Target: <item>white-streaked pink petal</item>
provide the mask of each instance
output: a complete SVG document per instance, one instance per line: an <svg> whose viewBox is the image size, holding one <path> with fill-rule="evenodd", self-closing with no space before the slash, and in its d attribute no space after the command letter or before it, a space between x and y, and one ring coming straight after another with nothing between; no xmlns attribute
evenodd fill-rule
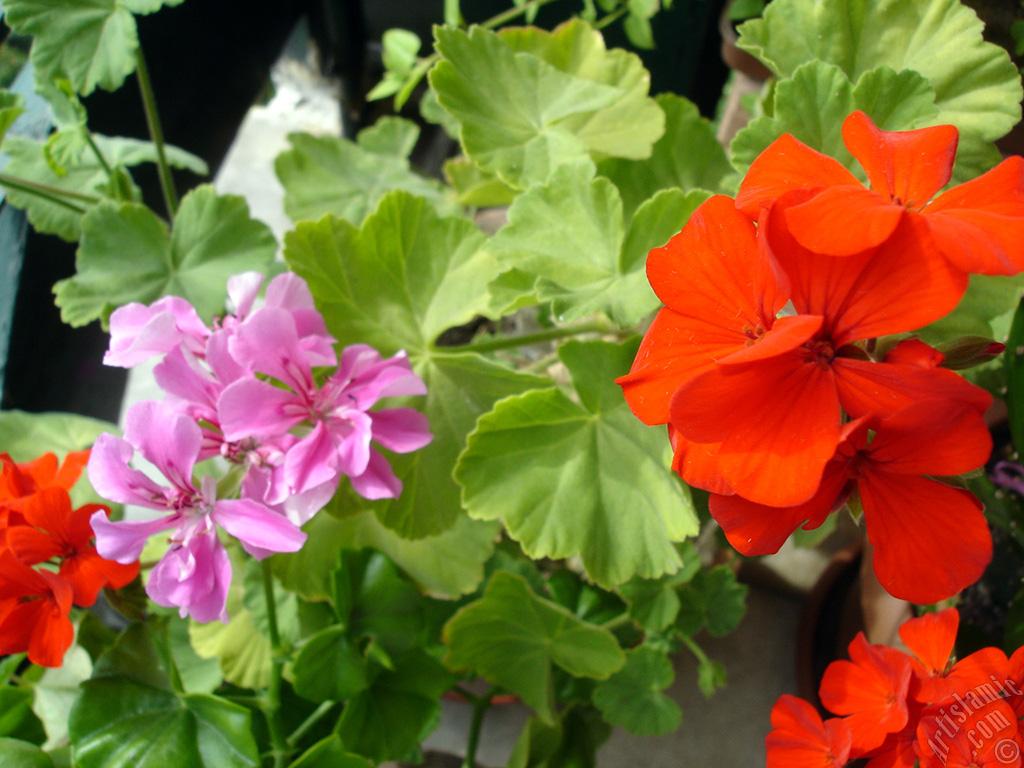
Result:
<svg viewBox="0 0 1024 768"><path fill-rule="evenodd" d="M158 532L175 527L178 517L177 513L151 520L139 521L124 521L114 522L109 520L105 512L97 511L90 518L90 524L95 535L97 552L104 558L128 565L138 560L148 539Z"/></svg>
<svg viewBox="0 0 1024 768"><path fill-rule="evenodd" d="M369 460L370 444L372 437L372 420L368 414L351 410L341 419L332 419L329 424L337 449L339 471L348 476L363 474Z"/></svg>
<svg viewBox="0 0 1024 768"><path fill-rule="evenodd" d="M323 422L318 422L312 432L287 451L284 464L284 477L292 493L301 493L336 477L339 471L338 453L331 433Z"/></svg>
<svg viewBox="0 0 1024 768"><path fill-rule="evenodd" d="M121 367L132 367L154 356L165 354L181 343L192 351L202 353L209 330L199 317L192 305L178 297L171 296L161 299L149 306L133 303L120 307L112 313L110 320L111 341L109 350L104 357L104 364Z"/></svg>
<svg viewBox="0 0 1024 768"><path fill-rule="evenodd" d="M188 616L201 623L219 620L226 623L229 617L226 608L227 594L232 575L231 565L226 551L217 538L212 526L207 532L192 536L186 544L170 549L152 570L147 585L147 594L158 604L166 607L177 606L182 619Z"/></svg>
<svg viewBox="0 0 1024 768"><path fill-rule="evenodd" d="M255 312L235 330L235 334L229 343L230 352L240 364L251 370L266 374L280 381L298 392L309 393L315 389L310 365L301 346L293 318L287 310L271 307L263 307Z"/></svg>
<svg viewBox="0 0 1024 768"><path fill-rule="evenodd" d="M141 401L130 408L126 417L125 438L149 461L154 464L175 487L184 494L194 493L196 489L192 482L192 471L202 445L201 431L195 421L171 409L167 404L155 401Z"/></svg>
<svg viewBox="0 0 1024 768"><path fill-rule="evenodd" d="M129 462L136 451L129 442L121 438L104 432L97 438L91 451L87 466L87 472L91 485L101 497L116 503L137 505L160 510L167 510L167 489L157 484L142 472L131 468Z"/></svg>
<svg viewBox="0 0 1024 768"><path fill-rule="evenodd" d="M229 310L240 320L248 316L264 279L264 275L256 270L231 276L227 281L227 290L229 301Z"/></svg>

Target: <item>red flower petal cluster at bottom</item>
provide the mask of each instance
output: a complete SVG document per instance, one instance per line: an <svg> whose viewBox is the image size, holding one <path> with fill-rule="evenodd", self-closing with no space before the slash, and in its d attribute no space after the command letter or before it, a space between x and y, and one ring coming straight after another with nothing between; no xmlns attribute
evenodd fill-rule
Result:
<svg viewBox="0 0 1024 768"><path fill-rule="evenodd" d="M104 505L88 504L73 510L68 491L78 479L88 457L88 451L69 453L61 466L53 454L46 454L28 463L16 464L6 453L0 455L0 655L27 652L30 661L43 666L56 667L61 665L64 654L73 641L74 631L69 615L72 605L87 607L94 604L101 589L107 586L120 589L138 575L139 563L124 565L100 557L96 551L89 519L97 511L110 512Z"/></svg>
<svg viewBox="0 0 1024 768"><path fill-rule="evenodd" d="M827 668L819 689L823 706L839 717L823 720L811 704L789 694L781 697L773 709L771 717L773 729L766 738L768 768L841 768L852 760L866 758L868 768L1021 768L1021 751L1024 741L1017 722L1024 712L1024 648L1008 659L999 648L984 648L956 662L952 654L959 621L957 610L952 608L905 622L899 634L910 653L883 646L869 644L861 632L849 645L850 660L835 661Z"/></svg>
<svg viewBox="0 0 1024 768"><path fill-rule="evenodd" d="M939 479L972 471L986 462L992 445L983 416L992 397L944 366L941 352L908 335L950 313L964 296L970 272L1008 275L1024 269L1024 162L1015 157L976 180L929 200L950 178L957 135L949 125L907 132L880 132L863 113L853 113L843 127L847 144L873 184L868 190L837 162L784 135L754 162L735 200L719 194L706 201L667 245L649 252L647 278L664 305L647 331L630 372L618 380L634 414L647 424L667 424L674 452L673 467L689 485L711 491L711 511L736 549L751 556L774 552L797 527L814 528L856 493L862 505L879 580L892 595L923 604L945 599L979 578L991 556L991 541L979 502L967 492Z"/></svg>

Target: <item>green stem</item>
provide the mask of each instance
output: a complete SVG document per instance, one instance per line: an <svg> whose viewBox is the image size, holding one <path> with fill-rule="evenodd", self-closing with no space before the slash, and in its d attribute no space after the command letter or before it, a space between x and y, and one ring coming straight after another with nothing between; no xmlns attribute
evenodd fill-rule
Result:
<svg viewBox="0 0 1024 768"><path fill-rule="evenodd" d="M708 657L696 642L689 635L681 635L682 641L695 656L701 664L707 664L711 662Z"/></svg>
<svg viewBox="0 0 1024 768"><path fill-rule="evenodd" d="M150 136L156 148L158 172L162 191L169 219L172 223L178 207L178 200L166 155L164 138L153 90L148 71L141 47L136 49L136 73L142 99Z"/></svg>
<svg viewBox="0 0 1024 768"><path fill-rule="evenodd" d="M627 612L607 621L600 625L602 629L610 631L632 622L632 617Z"/></svg>
<svg viewBox="0 0 1024 768"><path fill-rule="evenodd" d="M70 209L83 214L86 210L63 198L68 198L94 204L100 202L101 198L49 185L39 183L6 174L0 172L0 184L7 187L34 195L50 202Z"/></svg>
<svg viewBox="0 0 1024 768"><path fill-rule="evenodd" d="M514 7L496 15L479 25L488 29L493 29L503 25L507 22L527 13L532 9L541 7L555 1L556 0L532 0L520 6Z"/></svg>
<svg viewBox="0 0 1024 768"><path fill-rule="evenodd" d="M83 128L83 132L86 140L100 164L109 178L113 178L113 170L95 141L91 132Z"/></svg>
<svg viewBox="0 0 1024 768"><path fill-rule="evenodd" d="M443 351L458 352L489 352L504 349L514 348L556 340L586 333L612 333L620 329L605 320L594 320L576 324L548 329L534 333L511 336L497 337L454 347L445 347Z"/></svg>
<svg viewBox="0 0 1024 768"><path fill-rule="evenodd" d="M479 700L480 696L460 685L455 685L451 689L467 700L466 701L474 704Z"/></svg>
<svg viewBox="0 0 1024 768"><path fill-rule="evenodd" d="M545 372L547 368L559 360L558 352L553 352L519 369L521 373L536 374L540 374Z"/></svg>
<svg viewBox="0 0 1024 768"><path fill-rule="evenodd" d="M594 28L599 30L604 28L615 22L617 20L628 13L628 6L623 6L608 14L594 24Z"/></svg>
<svg viewBox="0 0 1024 768"><path fill-rule="evenodd" d="M336 702L328 700L321 703L293 732L287 739L288 744L292 749L296 748L299 742L334 706Z"/></svg>
<svg viewBox="0 0 1024 768"><path fill-rule="evenodd" d="M293 750L285 736L278 716L280 710L284 660L284 655L278 627L272 575L269 560L264 559L261 564L267 615L267 620L272 652L272 665L269 685L262 703L262 707L268 728L274 761L274 768L284 768Z"/></svg>
<svg viewBox="0 0 1024 768"><path fill-rule="evenodd" d="M475 768L476 763L475 759L484 718L488 709L491 705L491 701L498 689L492 686L483 696L478 697L474 703L465 759L462 768Z"/></svg>

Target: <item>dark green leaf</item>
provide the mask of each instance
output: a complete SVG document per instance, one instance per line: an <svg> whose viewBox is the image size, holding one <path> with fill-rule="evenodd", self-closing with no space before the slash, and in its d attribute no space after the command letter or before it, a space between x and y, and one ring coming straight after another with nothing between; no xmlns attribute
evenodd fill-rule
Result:
<svg viewBox="0 0 1024 768"><path fill-rule="evenodd" d="M37 746L28 742L14 738L0 737L0 768L53 768L54 764L52 758Z"/></svg>
<svg viewBox="0 0 1024 768"><path fill-rule="evenodd" d="M359 649L346 635L346 628L334 625L310 637L301 648L293 664L294 686L297 693L305 698L318 702L329 700L345 701L367 688L370 683L365 659Z"/></svg>
<svg viewBox="0 0 1024 768"><path fill-rule="evenodd" d="M639 735L660 735L674 732L681 722L682 713L677 704L661 692L673 683L674 673L671 661L661 652L646 646L641 646L628 652L625 666L595 688L593 696L594 703L610 723L621 726L630 732Z"/></svg>

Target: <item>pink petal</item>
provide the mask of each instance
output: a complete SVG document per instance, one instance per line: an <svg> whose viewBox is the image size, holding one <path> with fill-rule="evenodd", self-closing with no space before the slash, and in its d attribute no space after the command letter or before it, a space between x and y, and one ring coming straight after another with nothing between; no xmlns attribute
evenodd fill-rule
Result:
<svg viewBox="0 0 1024 768"><path fill-rule="evenodd" d="M111 342L109 351L104 355L104 364L113 366L131 367L154 356L164 354L180 344L184 344L194 352L202 352L209 330L199 317L192 305L180 297L168 296L148 306L133 302L115 310L110 319Z"/></svg>
<svg viewBox="0 0 1024 768"><path fill-rule="evenodd" d="M226 388L218 401L219 420L226 440L234 441L253 436L273 436L285 433L304 419L308 412L307 404L301 396L287 390L280 389L258 379L247 378L236 381Z"/></svg>
<svg viewBox="0 0 1024 768"><path fill-rule="evenodd" d="M90 483L100 496L116 503L131 504L162 510L167 509L167 489L159 485L143 473L130 467L128 463L134 455L134 448L127 440L105 433L98 437L91 451L87 470Z"/></svg>
<svg viewBox="0 0 1024 768"><path fill-rule="evenodd" d="M227 280L227 290L230 306L233 310L233 314L240 320L248 316L264 280L264 275L256 270L232 276Z"/></svg>
<svg viewBox="0 0 1024 768"><path fill-rule="evenodd" d="M193 420L172 410L167 404L154 401L142 401L131 407L126 418L125 437L146 459L155 465L168 480L182 493L189 494L196 492L191 477L194 464L201 449L202 437L199 427Z"/></svg>
<svg viewBox="0 0 1024 768"><path fill-rule="evenodd" d="M397 498L402 492L402 483L395 475L387 460L378 452L371 449L368 463L365 471L360 475L351 477L352 488L360 495L371 500L387 498Z"/></svg>
<svg viewBox="0 0 1024 768"><path fill-rule="evenodd" d="M228 533L241 541L244 548L259 559L263 558L257 553L253 552L251 548L255 548L264 552L294 552L300 550L306 539L306 534L285 517L273 511L264 505L249 499L221 500L216 503L211 514L212 519Z"/></svg>
<svg viewBox="0 0 1024 768"><path fill-rule="evenodd" d="M430 443L433 437L429 430L429 425L425 415L413 408L395 408L376 411L369 414L372 421L372 433L373 439L387 449L397 453L406 453L417 450Z"/></svg>
<svg viewBox="0 0 1024 768"><path fill-rule="evenodd" d="M90 524L96 537L96 550L103 558L125 564L133 563L138 560L148 539L156 533L175 527L179 517L178 513L151 520L114 522L109 520L105 512L99 511L90 516Z"/></svg>
<svg viewBox="0 0 1024 768"><path fill-rule="evenodd" d="M183 618L189 616L201 623L219 620L226 623L229 617L226 608L227 594L232 574L231 564L226 551L217 539L213 529L190 538L187 544L169 550L151 572L147 587L147 593L158 605L179 607L179 615Z"/></svg>
<svg viewBox="0 0 1024 768"><path fill-rule="evenodd" d="M229 348L237 361L248 369L266 374L280 381L298 392L309 393L315 389L310 365L301 346L295 323L290 313L282 308L264 307L254 313L236 329L234 338L229 342Z"/></svg>
<svg viewBox="0 0 1024 768"><path fill-rule="evenodd" d="M301 493L313 487L329 481L342 471L339 467L339 452L326 425L322 422L318 422L311 433L290 449L285 456L284 477L292 493Z"/></svg>

